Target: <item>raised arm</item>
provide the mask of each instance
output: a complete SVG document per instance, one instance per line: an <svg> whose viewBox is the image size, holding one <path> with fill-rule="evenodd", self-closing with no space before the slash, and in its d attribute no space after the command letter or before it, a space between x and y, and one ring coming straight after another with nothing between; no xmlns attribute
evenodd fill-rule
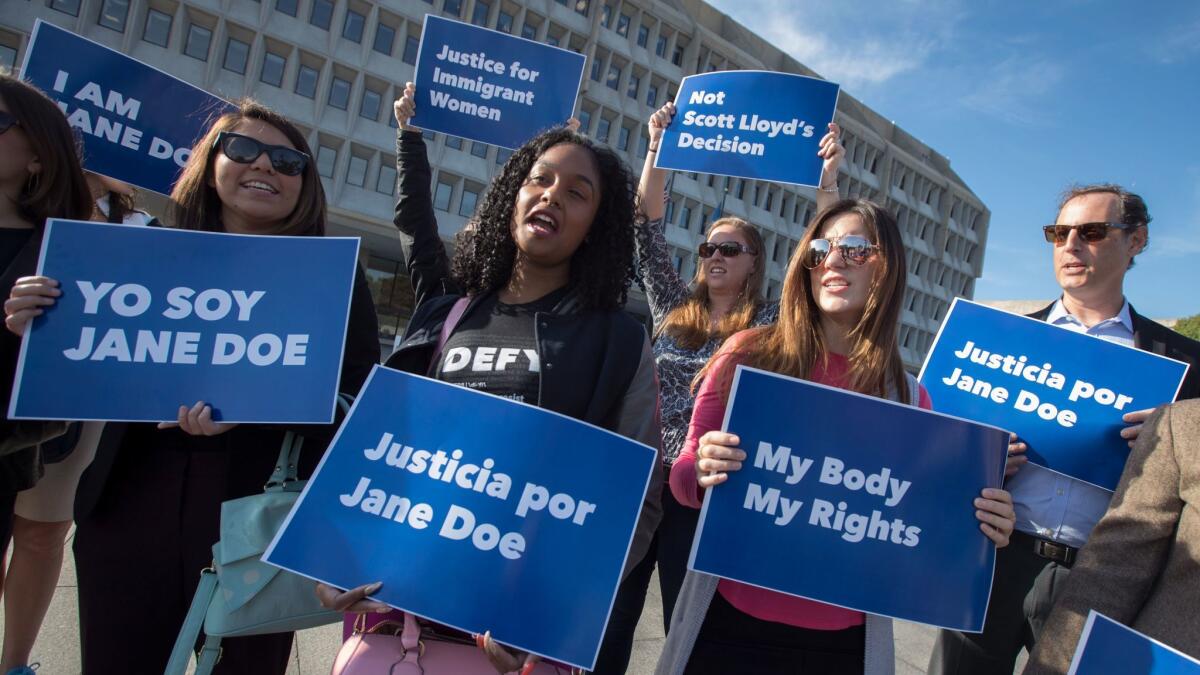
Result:
<svg viewBox="0 0 1200 675"><path fill-rule="evenodd" d="M636 268L641 283L646 292L653 321L658 326L668 313L688 298L687 284L676 272L664 234L665 197L664 193L667 171L654 166L661 139L675 112L674 104L669 102L652 115L648 123L649 140L648 151L639 183L638 194L639 211L646 217L635 222Z"/></svg>
<svg viewBox="0 0 1200 675"><path fill-rule="evenodd" d="M845 153L845 149L840 142L840 126L832 122L828 126L828 132L821 138L818 155L824 159L820 181L820 185L816 192L816 205L818 213L835 203L841 198L838 188L838 170Z"/></svg>
<svg viewBox="0 0 1200 675"><path fill-rule="evenodd" d="M431 195L431 171L423 138L419 130L409 125L408 121L415 111L415 87L411 82L406 84L403 96L394 103L394 110L399 128L397 143L398 196L395 210L394 223L398 230L404 260L415 295L415 305L419 307L426 299L457 291L450 274L449 262L445 247L440 238Z"/></svg>

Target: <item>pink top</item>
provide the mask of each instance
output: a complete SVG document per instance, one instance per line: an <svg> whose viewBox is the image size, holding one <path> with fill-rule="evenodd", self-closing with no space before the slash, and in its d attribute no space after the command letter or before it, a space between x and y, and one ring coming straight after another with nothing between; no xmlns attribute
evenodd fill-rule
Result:
<svg viewBox="0 0 1200 675"><path fill-rule="evenodd" d="M745 342L748 330L730 337L714 357L713 374L705 378L696 397L686 442L670 473L670 487L675 498L682 504L695 508L701 507L702 491L696 481L695 462L699 439L708 431L721 429L727 401L726 384L743 357L733 350ZM740 611L760 619L809 629L824 630L839 630L863 624L866 617L863 613L752 586L723 578L718 585L718 590L724 598ZM827 369L817 367L812 374L811 381L845 389L848 361L845 356L831 353ZM931 409L931 400L923 385L919 393L920 408Z"/></svg>

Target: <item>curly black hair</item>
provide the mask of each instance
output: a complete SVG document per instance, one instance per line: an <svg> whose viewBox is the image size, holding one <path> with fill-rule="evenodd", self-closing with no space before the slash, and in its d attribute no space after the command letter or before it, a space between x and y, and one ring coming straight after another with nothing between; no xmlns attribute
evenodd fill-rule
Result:
<svg viewBox="0 0 1200 675"><path fill-rule="evenodd" d="M631 170L614 152L569 129L557 128L540 134L515 151L492 182L479 208L469 224L457 235L451 275L466 294L478 295L496 291L507 285L512 273L517 250L510 228L518 193L538 157L554 146L566 143L582 146L590 151L596 163L600 180L600 203L588 234L571 257L569 285L574 288L584 308L611 310L624 306L634 274L634 237L636 182Z"/></svg>

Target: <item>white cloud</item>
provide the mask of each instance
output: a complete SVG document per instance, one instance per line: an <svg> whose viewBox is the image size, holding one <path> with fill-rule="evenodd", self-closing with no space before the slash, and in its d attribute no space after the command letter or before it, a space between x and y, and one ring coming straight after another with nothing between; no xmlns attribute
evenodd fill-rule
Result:
<svg viewBox="0 0 1200 675"><path fill-rule="evenodd" d="M984 73L977 76L975 87L959 100L967 108L1013 124L1024 126L1035 126L1045 119L1044 108L1041 103L1065 78L1065 69L1062 65L1046 60L1022 56L1013 56L994 64Z"/></svg>
<svg viewBox="0 0 1200 675"><path fill-rule="evenodd" d="M1160 40L1147 44L1146 49L1149 55L1162 64L1170 65L1186 61L1200 53L1200 20L1195 20L1190 23L1186 22L1173 26Z"/></svg>

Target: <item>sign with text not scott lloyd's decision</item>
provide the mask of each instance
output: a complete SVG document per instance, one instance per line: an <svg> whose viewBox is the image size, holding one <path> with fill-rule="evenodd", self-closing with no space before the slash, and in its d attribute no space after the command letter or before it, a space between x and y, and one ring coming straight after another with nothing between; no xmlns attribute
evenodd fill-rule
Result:
<svg viewBox="0 0 1200 675"><path fill-rule="evenodd" d="M481 633L487 630L501 643L587 669L592 669L656 460L656 450L603 429L523 403L377 366L295 507L263 558L269 563L344 589L378 581L383 584L373 598L463 631Z"/></svg>
<svg viewBox="0 0 1200 675"><path fill-rule="evenodd" d="M684 77L675 99L676 115L662 137L656 161L658 168L734 176L811 186L818 186L823 161L817 154L820 140L833 120L840 86L820 79L792 74L761 71L726 71Z"/></svg>
<svg viewBox="0 0 1200 675"><path fill-rule="evenodd" d="M1117 622L1091 609L1067 675L1200 675L1200 661L1172 647Z"/></svg>
<svg viewBox="0 0 1200 675"><path fill-rule="evenodd" d="M51 219L46 225L38 273L60 282L61 297L30 325L22 342L9 418L138 421L176 421L179 406L203 401L213 406L214 418L226 422L267 423L328 423L333 420L359 242L357 238L257 236L138 227Z"/></svg>
<svg viewBox="0 0 1200 675"><path fill-rule="evenodd" d="M726 482L707 490L689 568L755 586L864 612L971 632L981 631L990 594L995 554L994 544L980 531L973 502L983 488L1001 485L1007 439L1004 431L909 406L741 366L737 367L723 429L738 436L748 457ZM937 570L936 584L930 584L931 570Z"/></svg>
<svg viewBox="0 0 1200 675"><path fill-rule="evenodd" d="M420 44L415 77L416 109L411 121L412 126L512 149L516 149L545 129L564 125L571 116L581 81L585 57L581 54L492 30L427 14Z"/></svg>
<svg viewBox="0 0 1200 675"><path fill-rule="evenodd" d="M1130 449L1120 435L1123 414L1171 402L1176 396L1189 366L1185 363L957 298L945 319L919 376L939 411L1001 427L1017 434L1027 445L1030 462L1111 491L1116 488Z"/></svg>
<svg viewBox="0 0 1200 675"><path fill-rule="evenodd" d="M202 135L210 120L233 107L222 99L140 61L39 19L35 24L21 75L54 99L83 139L85 168L161 194L168 194L190 155L193 144Z"/></svg>

